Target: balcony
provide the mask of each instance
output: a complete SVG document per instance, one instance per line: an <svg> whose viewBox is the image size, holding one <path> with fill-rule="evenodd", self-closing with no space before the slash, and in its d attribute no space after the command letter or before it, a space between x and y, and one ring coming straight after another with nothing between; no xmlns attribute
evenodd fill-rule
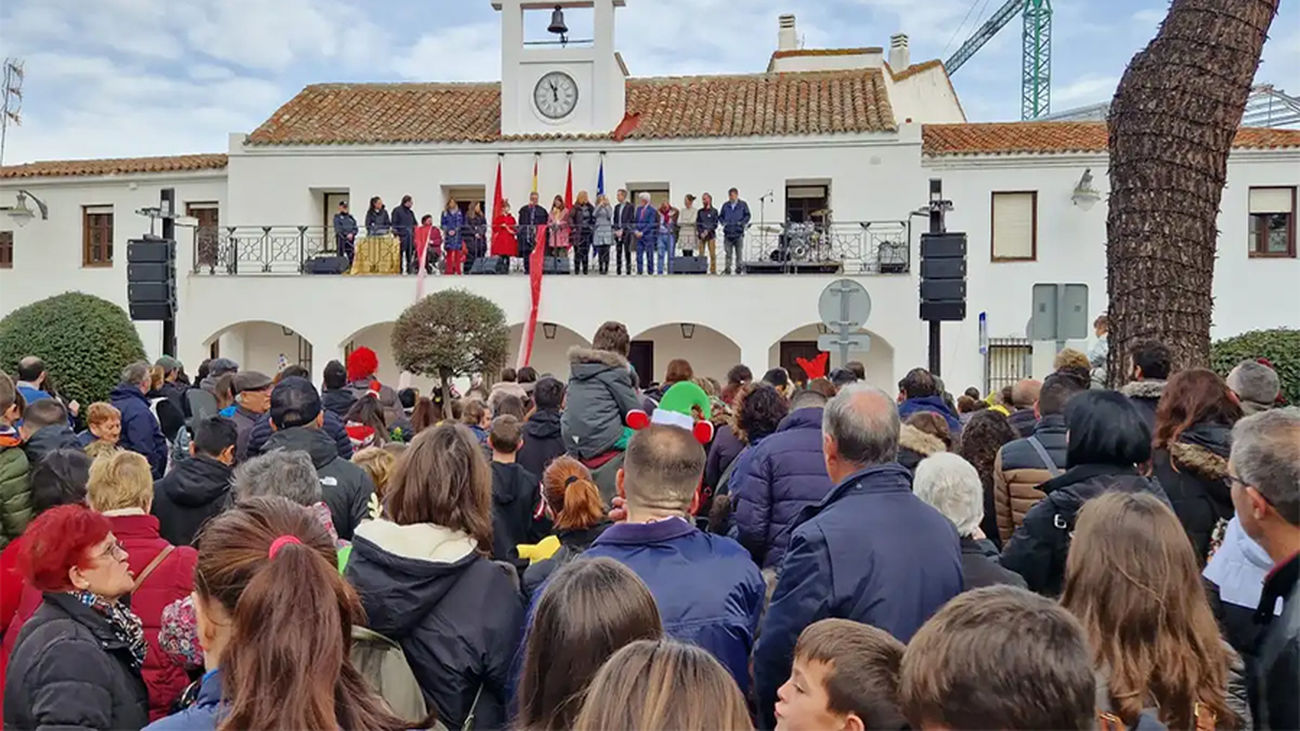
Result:
<svg viewBox="0 0 1300 731"><path fill-rule="evenodd" d="M905 274L910 271L910 225L906 220L888 221L839 221L823 224L780 222L752 222L747 230L741 254L748 273L787 275L842 273L848 275ZM307 273L309 259L339 254L333 227L292 225L286 226L224 226L195 229L192 274L204 276L233 276L290 275ZM523 275L522 259L512 258L509 274ZM725 257L720 231L717 252L719 270ZM380 261L379 271L397 270L397 262ZM467 240L478 232L468 227L461 233ZM386 251L380 258L392 258Z"/></svg>

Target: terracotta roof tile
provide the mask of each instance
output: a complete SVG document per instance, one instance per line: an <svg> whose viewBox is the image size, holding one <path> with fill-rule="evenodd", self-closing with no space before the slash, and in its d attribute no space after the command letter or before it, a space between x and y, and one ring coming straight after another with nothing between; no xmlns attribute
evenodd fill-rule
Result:
<svg viewBox="0 0 1300 731"><path fill-rule="evenodd" d="M626 86L627 115L636 122L620 124L620 139L801 135L853 132L891 131L896 128L879 69L839 71L629 79ZM613 139L613 132L581 135L500 135L500 84L409 83L405 84L331 84L307 86L245 139L251 145L300 144L347 144L461 142L493 142L498 140L581 138Z"/></svg>
<svg viewBox="0 0 1300 731"><path fill-rule="evenodd" d="M1085 152L1098 153L1107 151L1107 127L1105 122L1049 121L923 125L923 153L928 156L1007 154L1052 154ZM1234 141L1234 147L1252 149L1289 148L1300 147L1300 130L1257 128L1240 128Z"/></svg>
<svg viewBox="0 0 1300 731"><path fill-rule="evenodd" d="M49 161L41 161L17 165L0 167L0 179L72 176L99 176L138 173L152 173L222 169L227 166L227 154L191 154L189 155L129 158Z"/></svg>
<svg viewBox="0 0 1300 731"><path fill-rule="evenodd" d="M891 76L894 81L902 80L914 75L931 69L937 67L943 67L943 62L938 59L932 59L921 63L911 65L901 71L895 72L891 69Z"/></svg>

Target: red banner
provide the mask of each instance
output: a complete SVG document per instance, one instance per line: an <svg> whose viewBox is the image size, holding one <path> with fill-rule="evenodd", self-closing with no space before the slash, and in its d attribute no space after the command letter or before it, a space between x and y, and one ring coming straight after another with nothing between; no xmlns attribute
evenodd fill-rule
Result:
<svg viewBox="0 0 1300 731"><path fill-rule="evenodd" d="M531 305L528 318L523 328L516 368L522 368L530 363L533 347L535 332L538 320L544 266L546 234L547 225L541 224L536 226L533 248L529 257Z"/></svg>

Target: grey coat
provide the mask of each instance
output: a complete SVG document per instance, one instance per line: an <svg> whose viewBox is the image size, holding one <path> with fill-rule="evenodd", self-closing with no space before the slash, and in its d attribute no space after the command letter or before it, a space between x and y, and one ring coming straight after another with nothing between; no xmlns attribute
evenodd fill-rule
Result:
<svg viewBox="0 0 1300 731"><path fill-rule="evenodd" d="M613 242L613 228L612 223L613 209L609 204L596 206L594 211L595 229L594 246L610 246Z"/></svg>
<svg viewBox="0 0 1300 731"><path fill-rule="evenodd" d="M561 417L562 434L567 452L581 460L588 460L610 451L622 436L627 413L642 407L635 388L636 380L628 361L617 353L575 346L568 351L571 371L566 398L567 406Z"/></svg>

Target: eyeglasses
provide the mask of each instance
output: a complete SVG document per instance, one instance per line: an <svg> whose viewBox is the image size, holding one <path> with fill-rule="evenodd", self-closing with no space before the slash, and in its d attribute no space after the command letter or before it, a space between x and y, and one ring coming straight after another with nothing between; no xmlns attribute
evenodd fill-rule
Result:
<svg viewBox="0 0 1300 731"><path fill-rule="evenodd" d="M105 558L118 561L124 561L128 559L129 555L120 541L116 541L103 551L96 555L97 558Z"/></svg>

